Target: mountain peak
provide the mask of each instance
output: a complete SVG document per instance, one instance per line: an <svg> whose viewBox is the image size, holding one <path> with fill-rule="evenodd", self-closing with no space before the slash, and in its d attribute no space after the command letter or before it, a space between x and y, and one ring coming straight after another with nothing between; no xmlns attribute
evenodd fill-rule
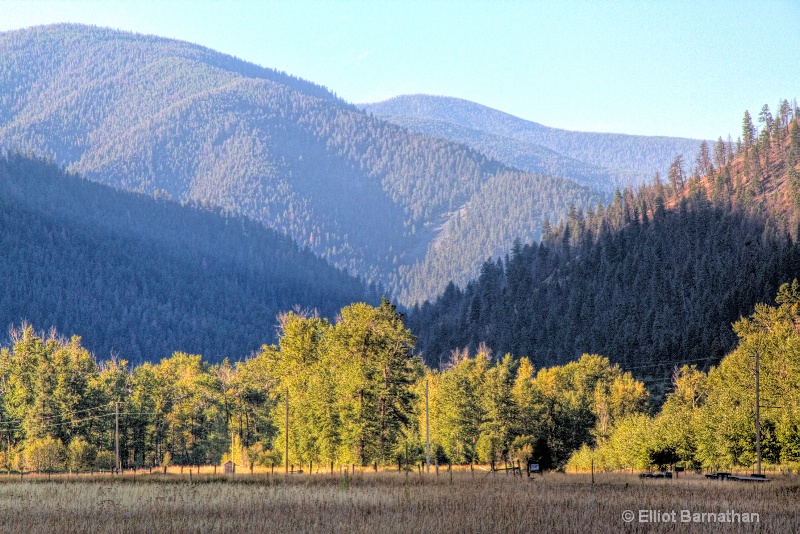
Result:
<svg viewBox="0 0 800 534"><path fill-rule="evenodd" d="M458 98L419 94L399 96L382 102L359 105L366 111L402 126L430 135L436 135L465 144L510 166L531 172L542 172L559 175L591 186L607 190L616 187L647 182L657 172L665 173L677 153L693 159L698 152L700 141L691 139L573 131L549 127L479 104ZM467 127L471 132L457 131Z"/></svg>
<svg viewBox="0 0 800 534"><path fill-rule="evenodd" d="M178 57L197 61L231 74L251 78L267 79L313 96L344 105L344 101L322 86L271 68L263 67L194 43L147 34L143 34L98 26L72 23L49 24L0 33L0 48L24 56L35 55L43 64L38 68L40 75L50 69L53 76L62 75L65 70L77 77L81 70L85 70L84 75L95 78L102 77L106 70L113 70L123 62L126 69L137 69L169 57Z"/></svg>
<svg viewBox="0 0 800 534"><path fill-rule="evenodd" d="M358 106L377 115L398 116L408 116L420 118L443 120L467 127L481 129L486 129L487 125L503 121L521 121L529 127L547 128L541 124L523 119L502 111L464 99L456 97L422 94L398 95L397 96L380 102L369 104L362 104Z"/></svg>

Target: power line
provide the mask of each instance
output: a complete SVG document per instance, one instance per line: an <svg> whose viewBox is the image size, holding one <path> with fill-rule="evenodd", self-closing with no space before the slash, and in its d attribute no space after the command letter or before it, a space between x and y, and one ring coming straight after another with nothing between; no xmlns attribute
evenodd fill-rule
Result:
<svg viewBox="0 0 800 534"><path fill-rule="evenodd" d="M675 364L683 364L695 362L706 361L710 362L714 360L714 357L704 357L706 358L701 358L686 360L678 360L665 362L661 362L650 364L631 367L624 368L623 370L627 371L640 369L657 368Z"/></svg>
<svg viewBox="0 0 800 534"><path fill-rule="evenodd" d="M83 418L82 419L53 423L37 426L37 428L42 430L66 425L71 425L73 424L91 420L104 418L114 414L113 411L112 413L96 415ZM13 431L25 429L24 424L19 426L10 428L2 429L5 431Z"/></svg>
<svg viewBox="0 0 800 534"><path fill-rule="evenodd" d="M71 415L107 408L111 404L107 405L100 405L93 407L80 410L62 411L57 414L51 415L33 416L30 418L35 418L43 420L54 419L66 416L67 415ZM17 419L0 421L0 425L5 425L13 423L20 423L26 421L25 417L20 419Z"/></svg>
<svg viewBox="0 0 800 534"><path fill-rule="evenodd" d="M108 412L110 413L96 415L74 420L50 423L42 425L38 425L37 428L42 430L61 426L70 425L92 420L106 418L104 417L115 416L116 412ZM160 415L164 412L120 412L120 415L126 415L130 416L141 415ZM2 429L2 431L13 431L25 429L25 425L18 425L20 426ZM4 421L3 424L8 423L8 421ZM25 420L17 420L21 422Z"/></svg>

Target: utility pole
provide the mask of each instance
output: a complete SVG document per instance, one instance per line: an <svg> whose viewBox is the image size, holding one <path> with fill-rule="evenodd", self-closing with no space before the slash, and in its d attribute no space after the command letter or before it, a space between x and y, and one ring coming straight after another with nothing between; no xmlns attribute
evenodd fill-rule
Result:
<svg viewBox="0 0 800 534"><path fill-rule="evenodd" d="M115 440L116 462L116 469L118 473L121 466L120 462L119 443L119 400L115 404Z"/></svg>
<svg viewBox="0 0 800 534"><path fill-rule="evenodd" d="M231 417L231 433L230 456L230 460L232 465L232 469L235 470L235 463L234 440L234 433L235 431L233 427L233 420Z"/></svg>
<svg viewBox="0 0 800 534"><path fill-rule="evenodd" d="M426 470L429 475L430 472L430 440L429 417L429 380L426 380L425 399L426 442Z"/></svg>
<svg viewBox="0 0 800 534"><path fill-rule="evenodd" d="M757 472L759 476L761 473L761 452L760 421L760 384L759 382L760 378L759 353L757 350L755 353L755 415L756 437Z"/></svg>
<svg viewBox="0 0 800 534"><path fill-rule="evenodd" d="M288 386L286 390L285 405L285 473L288 474L289 472L289 391Z"/></svg>

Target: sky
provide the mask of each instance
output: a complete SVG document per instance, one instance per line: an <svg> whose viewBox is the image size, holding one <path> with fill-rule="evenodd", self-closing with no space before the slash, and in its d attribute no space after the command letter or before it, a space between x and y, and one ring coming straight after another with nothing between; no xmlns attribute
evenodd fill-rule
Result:
<svg viewBox="0 0 800 534"><path fill-rule="evenodd" d="M375 102L403 94L423 93L464 98L544 125L574 130L716 139L719 135L739 136L744 109L756 116L765 102L774 110L780 99L800 97L800 0L746 2L697 0L629 1L422 1L254 1L218 0L168 1L3 0L0 6L0 32L56 22L86 23L189 41L321 84L352 103Z"/></svg>

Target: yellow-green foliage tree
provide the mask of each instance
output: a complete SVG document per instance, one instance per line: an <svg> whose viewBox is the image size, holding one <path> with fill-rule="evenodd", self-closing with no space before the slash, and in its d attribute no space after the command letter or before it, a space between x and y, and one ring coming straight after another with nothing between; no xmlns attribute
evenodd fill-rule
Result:
<svg viewBox="0 0 800 534"><path fill-rule="evenodd" d="M335 461L335 449L326 444L320 428L326 425L315 417L318 413L315 406L316 388L326 391L330 388L324 384L327 373L320 360L324 360L323 335L330 326L327 320L290 312L280 317L279 325L279 347L265 347L257 359L263 360L269 387L275 401L273 419L278 432L276 448L285 459L288 453L290 463L298 465L323 459L331 462ZM285 452L284 447L286 433L285 416L285 404L287 393L289 401L289 420L290 450ZM336 444L338 427L333 427L334 435L328 437ZM323 450L329 454L322 459Z"/></svg>
<svg viewBox="0 0 800 534"><path fill-rule="evenodd" d="M578 361L564 366L541 369L537 374L527 357L515 362L509 355L493 363L488 350L481 350L472 358L465 352L456 353L452 364L441 372L432 374L431 405L431 436L434 448L440 447L448 461L459 462L481 461L487 463L506 460L535 461L547 467L563 467L571 453L584 444L607 440L614 424L632 415L644 413L647 408L648 394L642 383L637 381L604 358L596 355L584 355Z"/></svg>
<svg viewBox="0 0 800 534"><path fill-rule="evenodd" d="M652 419L645 414L640 413L627 416L616 422L610 436L593 448L585 444L572 455L566 469L588 470L593 467L598 470L621 470L628 469L643 470L648 468L651 464L651 452L654 444L652 431L653 423Z"/></svg>
<svg viewBox="0 0 800 534"><path fill-rule="evenodd" d="M616 422L628 416L645 411L647 407L648 393L642 384L636 381L616 365L611 365L607 358L597 355L583 355L579 360L563 366L540 370L536 378L536 383L541 389L545 406L545 434L553 465L564 465L574 451L584 444L607 439L610 430Z"/></svg>
<svg viewBox="0 0 800 534"><path fill-rule="evenodd" d="M278 347L266 347L257 358L264 361L265 377L274 398L273 423L277 430L275 449L285 455L285 395L289 396L289 462L300 465L316 462L368 465L393 463L411 434L418 432L414 410L415 395L412 386L422 372L421 362L410 355L414 339L402 323L402 317L389 302L384 300L379 307L359 303L344 308L335 323L301 314L289 313L281 318Z"/></svg>
<svg viewBox="0 0 800 534"><path fill-rule="evenodd" d="M120 457L123 467L208 464L219 462L233 447L239 463L270 465L287 460L299 468L313 465L412 465L425 457L425 382L430 387L430 430L433 459L453 463L536 461L546 467L562 467L571 453L585 443L614 444L612 429L630 424L626 418L646 410L647 393L642 384L599 355L587 355L565 366L536 370L526 357L517 362L510 354L496 361L485 346L472 357L464 350L443 370L426 370L419 357L411 355L414 339L394 306L385 300L378 308L359 303L346 307L334 323L309 314L290 312L280 318L278 345L264 347L259 354L243 362L209 365L200 356L177 352L155 364L147 362L131 370L123 359L96 363L75 338L68 341L36 335L30 326L16 333L13 346L0 352L0 412L12 450L41 449L40 440L51 438L65 450L62 458L72 470L114 463L118 412ZM286 394L289 399L288 452L286 448Z"/></svg>
<svg viewBox="0 0 800 534"><path fill-rule="evenodd" d="M705 466L748 466L755 463L755 356L758 352L760 363L760 394L763 460L771 463L800 461L800 436L797 431L800 420L800 314L800 287L796 280L791 284L783 284L776 299L777 306L759 304L752 315L737 322L734 327L740 341L736 349L707 374L707 397L699 411L697 459Z"/></svg>
<svg viewBox="0 0 800 534"><path fill-rule="evenodd" d="M482 406L483 420L480 425L480 435L477 445L479 457L492 464L509 458L514 432L514 426L517 418L516 411L516 406L513 401L512 389L516 367L511 355L507 355L487 370L482 384L480 400Z"/></svg>
<svg viewBox="0 0 800 534"><path fill-rule="evenodd" d="M674 389L665 402L650 428L653 438L650 443L651 450L647 454L652 457L660 451L663 456L673 455L687 466L697 464L697 433L700 428L699 409L707 397L707 376L694 366L684 366L676 372L673 381Z"/></svg>
<svg viewBox="0 0 800 534"><path fill-rule="evenodd" d="M489 356L485 351L481 351L474 358L470 358L466 352L459 353L452 363L450 368L442 372L436 392L436 402L437 410L435 424L437 441L443 448L447 457L456 463L477 462L477 444L480 437L480 428L484 418L483 404L479 401L486 372L490 366Z"/></svg>

